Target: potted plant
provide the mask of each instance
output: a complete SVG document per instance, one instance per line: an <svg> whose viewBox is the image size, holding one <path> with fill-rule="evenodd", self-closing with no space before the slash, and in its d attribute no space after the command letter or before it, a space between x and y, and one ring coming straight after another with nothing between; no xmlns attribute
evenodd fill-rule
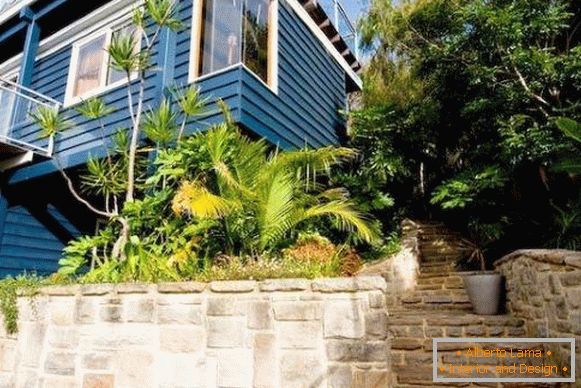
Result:
<svg viewBox="0 0 581 388"><path fill-rule="evenodd" d="M486 270L486 262L483 250L476 244L467 240L462 240L460 244L462 249L467 252L467 262L474 262L478 263L480 267L480 271L466 272L462 273L464 284L475 313L482 315L497 315L499 311L503 288L503 276L496 272Z"/></svg>

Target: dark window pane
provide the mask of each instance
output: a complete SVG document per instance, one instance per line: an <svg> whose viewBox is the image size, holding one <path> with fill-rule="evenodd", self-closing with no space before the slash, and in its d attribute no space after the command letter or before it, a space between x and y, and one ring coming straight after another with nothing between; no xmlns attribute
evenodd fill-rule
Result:
<svg viewBox="0 0 581 388"><path fill-rule="evenodd" d="M245 3L243 16L244 24L243 61L246 66L266 82L268 77L268 56L269 12L270 0L246 0Z"/></svg>

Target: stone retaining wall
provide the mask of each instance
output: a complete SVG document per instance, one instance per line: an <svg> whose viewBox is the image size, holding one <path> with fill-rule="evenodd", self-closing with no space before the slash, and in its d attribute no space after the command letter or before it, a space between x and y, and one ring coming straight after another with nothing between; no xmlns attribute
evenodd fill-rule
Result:
<svg viewBox="0 0 581 388"><path fill-rule="evenodd" d="M9 336L0 328L0 387L100 388L193 387L385 387L389 378L389 343L386 332L385 281L382 277L363 277L354 279L252 281L150 285L101 285L46 288L32 300L20 298L19 335Z"/></svg>
<svg viewBox="0 0 581 388"><path fill-rule="evenodd" d="M514 316L524 319L529 333L532 337L576 338L576 365L577 377L581 377L581 252L550 250L521 250L513 253L497 262L496 267L506 277L507 293L507 308ZM566 348L558 349L560 359L570 361L570 355Z"/></svg>

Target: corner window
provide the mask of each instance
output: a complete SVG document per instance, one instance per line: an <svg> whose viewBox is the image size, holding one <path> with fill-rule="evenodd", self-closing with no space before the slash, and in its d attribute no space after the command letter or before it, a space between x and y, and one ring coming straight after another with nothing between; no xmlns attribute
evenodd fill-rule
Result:
<svg viewBox="0 0 581 388"><path fill-rule="evenodd" d="M264 82L273 87L276 83L277 32L277 0L201 0L196 3L194 15L192 47L192 80L223 70L235 65L242 64Z"/></svg>
<svg viewBox="0 0 581 388"><path fill-rule="evenodd" d="M107 49L117 34L123 35L136 34L135 28L131 26L119 27L121 28L103 30L78 43L73 45L67 90L65 100L65 105L70 105L99 94L110 88L117 86L127 81L127 77L124 73L111 68L111 59L107 51ZM136 44L136 52L140 49Z"/></svg>

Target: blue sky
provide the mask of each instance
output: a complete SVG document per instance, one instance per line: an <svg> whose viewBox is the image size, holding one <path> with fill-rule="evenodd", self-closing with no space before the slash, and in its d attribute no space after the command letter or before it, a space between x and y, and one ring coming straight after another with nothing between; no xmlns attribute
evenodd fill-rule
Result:
<svg viewBox="0 0 581 388"><path fill-rule="evenodd" d="M342 3L345 8L347 12L354 21L358 19L358 17L363 11L368 3L369 0L342 0Z"/></svg>

